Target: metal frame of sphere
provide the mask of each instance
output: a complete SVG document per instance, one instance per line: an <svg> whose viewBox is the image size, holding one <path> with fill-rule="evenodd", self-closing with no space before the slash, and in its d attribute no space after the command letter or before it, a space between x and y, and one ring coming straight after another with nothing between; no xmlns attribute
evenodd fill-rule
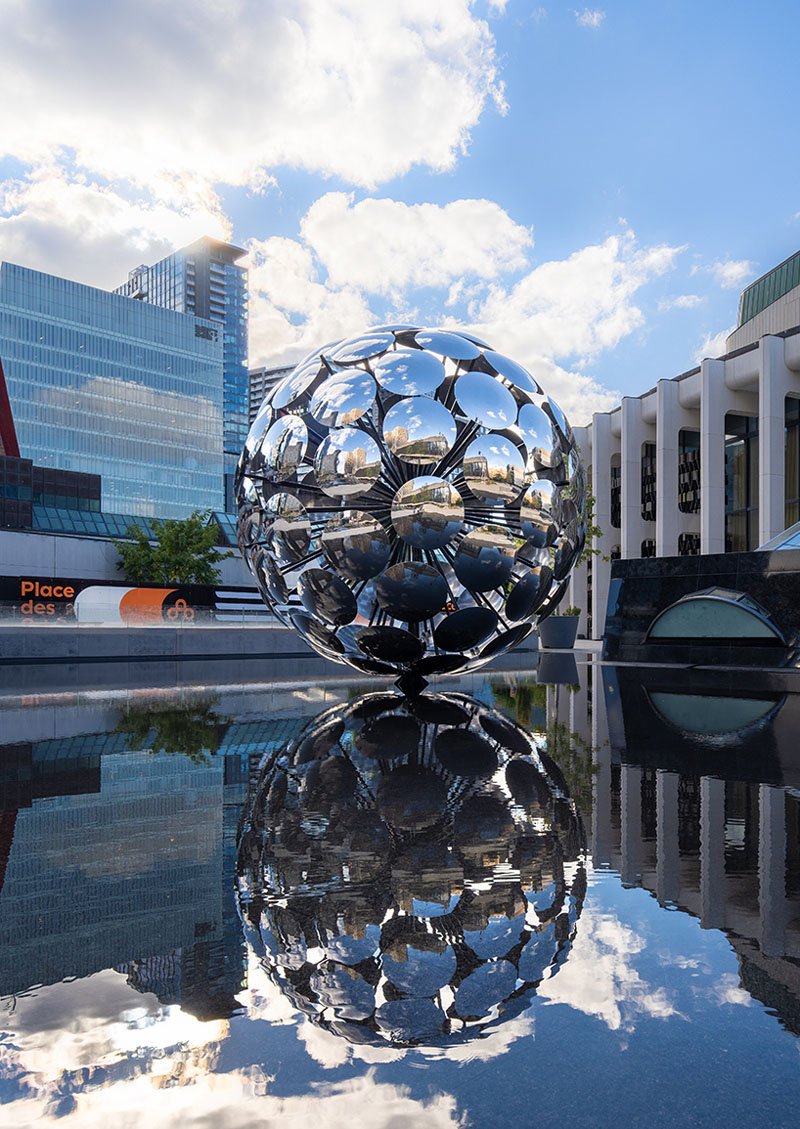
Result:
<svg viewBox="0 0 800 1129"><path fill-rule="evenodd" d="M586 478L574 436L563 412L524 367L463 332L397 325L379 328L323 348L306 357L266 397L252 425L238 467L236 485L240 550L266 603L283 623L296 629L317 653L362 671L423 683L428 675L476 668L520 643L558 604L585 543Z"/></svg>

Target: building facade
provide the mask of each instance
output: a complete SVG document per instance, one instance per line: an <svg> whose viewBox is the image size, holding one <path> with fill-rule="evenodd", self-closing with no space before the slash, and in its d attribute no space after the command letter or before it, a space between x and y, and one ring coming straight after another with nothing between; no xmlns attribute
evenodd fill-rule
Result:
<svg viewBox="0 0 800 1129"><path fill-rule="evenodd" d="M223 439L226 509L233 513L233 474L248 432L248 288L247 270L237 263L246 253L242 248L204 236L194 243L175 252L152 266L140 265L130 272L128 281L116 289L114 293L203 319L222 326L223 404Z"/></svg>
<svg viewBox="0 0 800 1129"><path fill-rule="evenodd" d="M131 302L115 294L5 262L0 267L0 353L21 456L42 467L102 476L104 508L110 512L159 517L184 517L194 509L222 508L222 347L217 327L211 322Z"/></svg>
<svg viewBox="0 0 800 1129"><path fill-rule="evenodd" d="M593 542L596 553L573 576L570 601L583 609L581 629L596 639L603 636L611 559L726 553L758 549L800 519L800 307L800 284L792 286L800 266L800 252L745 290L740 307L740 324L728 340L728 352L674 378L665 379L639 397L625 397L613 411L595 414L589 427L575 429L595 495L595 523L604 533Z"/></svg>
<svg viewBox="0 0 800 1129"><path fill-rule="evenodd" d="M249 371L249 424L253 423L264 398L281 379L293 370L294 365L270 368L262 366Z"/></svg>

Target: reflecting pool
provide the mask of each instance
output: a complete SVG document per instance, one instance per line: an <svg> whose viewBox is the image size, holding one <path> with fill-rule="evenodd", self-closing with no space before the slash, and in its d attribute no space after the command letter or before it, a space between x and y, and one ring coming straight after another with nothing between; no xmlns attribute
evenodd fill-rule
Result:
<svg viewBox="0 0 800 1129"><path fill-rule="evenodd" d="M797 1126L800 1077L800 685L793 674L605 666L568 655L543 655L538 675L507 670L435 683L420 699L403 699L390 687L338 681L278 686L62 693L0 700L0 1090L4 1125L189 1127L317 1124L322 1127L577 1126Z"/></svg>

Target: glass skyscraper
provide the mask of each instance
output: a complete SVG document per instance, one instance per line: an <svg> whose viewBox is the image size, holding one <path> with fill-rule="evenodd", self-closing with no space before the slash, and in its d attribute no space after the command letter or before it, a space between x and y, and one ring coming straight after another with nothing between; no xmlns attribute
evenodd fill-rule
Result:
<svg viewBox="0 0 800 1129"><path fill-rule="evenodd" d="M103 509L108 512L154 517L183 517L195 509L222 509L223 499L222 414L222 332L213 321L138 303L109 292L4 262L0 266L0 352L21 455L41 466L102 475Z"/></svg>
<svg viewBox="0 0 800 1129"><path fill-rule="evenodd" d="M236 264L246 253L242 248L205 236L194 243L175 252L152 266L142 265L131 271L127 282L116 289L115 293L222 324L223 342L223 444L226 486L226 509L233 512L233 477L237 461L248 432L248 379L247 270Z"/></svg>

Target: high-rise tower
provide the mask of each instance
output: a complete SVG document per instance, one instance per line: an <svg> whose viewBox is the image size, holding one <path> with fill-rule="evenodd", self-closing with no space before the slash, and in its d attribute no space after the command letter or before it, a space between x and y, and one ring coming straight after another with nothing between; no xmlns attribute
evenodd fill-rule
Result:
<svg viewBox="0 0 800 1129"><path fill-rule="evenodd" d="M246 253L244 249L206 236L150 266L140 265L129 273L128 281L116 289L115 293L222 324L223 343L223 442L226 510L233 511L233 477L237 461L248 432L248 390L247 269L236 264Z"/></svg>

